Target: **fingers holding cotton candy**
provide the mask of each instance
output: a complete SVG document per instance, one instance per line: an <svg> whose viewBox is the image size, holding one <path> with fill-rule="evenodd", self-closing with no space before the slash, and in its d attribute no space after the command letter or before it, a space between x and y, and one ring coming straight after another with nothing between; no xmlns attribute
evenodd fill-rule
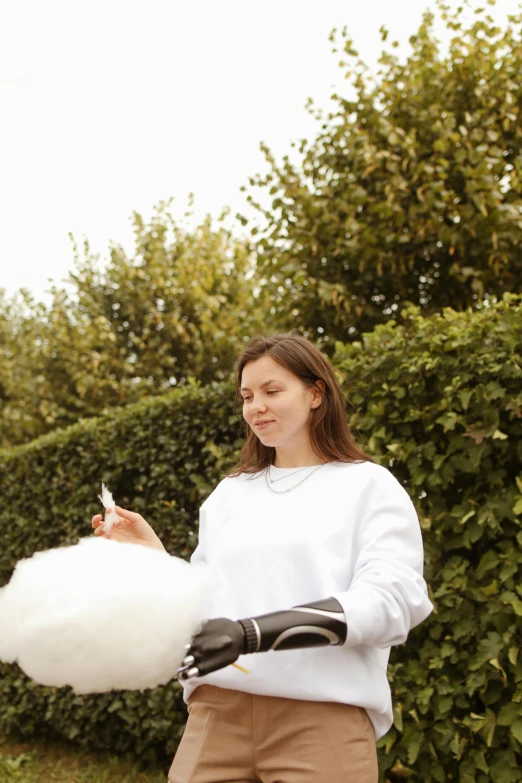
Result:
<svg viewBox="0 0 522 783"><path fill-rule="evenodd" d="M102 482L102 495L98 496L106 510L105 519L99 514L91 518L95 536L109 538L113 540L125 543L134 543L164 550L163 544L150 525L141 515L115 505L112 494Z"/></svg>
<svg viewBox="0 0 522 783"><path fill-rule="evenodd" d="M0 590L0 661L17 663L26 674L40 684L61 687L69 684L77 693L99 693L117 689L141 690L162 685L174 678L185 654L185 648L208 616L212 582L210 570L203 564L192 565L161 550L92 537L81 540L78 545L40 552L19 562L8 585Z"/></svg>
<svg viewBox="0 0 522 783"><path fill-rule="evenodd" d="M115 509L115 505L112 494L102 482L102 495L98 496L107 512L103 524L103 532L109 534L114 524L118 523L119 518Z"/></svg>

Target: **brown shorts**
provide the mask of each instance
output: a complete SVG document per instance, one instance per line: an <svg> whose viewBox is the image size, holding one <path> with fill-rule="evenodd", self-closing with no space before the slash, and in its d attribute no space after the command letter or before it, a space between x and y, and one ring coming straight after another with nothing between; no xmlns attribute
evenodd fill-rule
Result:
<svg viewBox="0 0 522 783"><path fill-rule="evenodd" d="M370 720L364 708L333 702L319 702L258 695L207 685L199 685L188 699L189 716L184 734L169 772L168 783L377 783L378 773L375 734Z"/></svg>

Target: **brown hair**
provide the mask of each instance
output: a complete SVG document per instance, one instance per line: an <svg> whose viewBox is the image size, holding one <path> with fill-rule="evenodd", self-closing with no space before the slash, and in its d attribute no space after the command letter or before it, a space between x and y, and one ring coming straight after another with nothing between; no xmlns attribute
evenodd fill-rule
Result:
<svg viewBox="0 0 522 783"><path fill-rule="evenodd" d="M236 415L238 400L242 403L240 389L243 369L247 363L268 355L299 378L306 386L312 387L321 379L325 388L321 405L311 410L310 439L312 449L324 461L353 462L357 460L374 462L355 442L348 426L345 407L350 402L342 392L329 359L309 340L291 331L268 336L252 336L235 363L236 385L234 408ZM241 451L239 461L227 477L234 477L244 473L256 473L274 462L275 448L263 444L242 417L238 415L245 431L246 439Z"/></svg>

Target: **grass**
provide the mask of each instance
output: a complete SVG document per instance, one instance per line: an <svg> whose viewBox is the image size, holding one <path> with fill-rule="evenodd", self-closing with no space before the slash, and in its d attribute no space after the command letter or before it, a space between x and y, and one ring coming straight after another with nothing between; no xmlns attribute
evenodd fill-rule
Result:
<svg viewBox="0 0 522 783"><path fill-rule="evenodd" d="M137 763L127 759L121 759L107 752L90 753L69 742L46 742L42 740L27 742L13 738L0 739L0 783L92 783L167 783L168 765L158 767L140 768Z"/></svg>

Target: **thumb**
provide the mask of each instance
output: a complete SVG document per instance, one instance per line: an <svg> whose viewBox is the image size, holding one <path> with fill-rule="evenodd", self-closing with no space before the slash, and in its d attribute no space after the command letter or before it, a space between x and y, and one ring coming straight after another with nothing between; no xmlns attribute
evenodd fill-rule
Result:
<svg viewBox="0 0 522 783"><path fill-rule="evenodd" d="M115 506L115 509L119 516L123 517L127 521L132 523L136 523L142 519L141 515L131 511L129 511L118 506Z"/></svg>

